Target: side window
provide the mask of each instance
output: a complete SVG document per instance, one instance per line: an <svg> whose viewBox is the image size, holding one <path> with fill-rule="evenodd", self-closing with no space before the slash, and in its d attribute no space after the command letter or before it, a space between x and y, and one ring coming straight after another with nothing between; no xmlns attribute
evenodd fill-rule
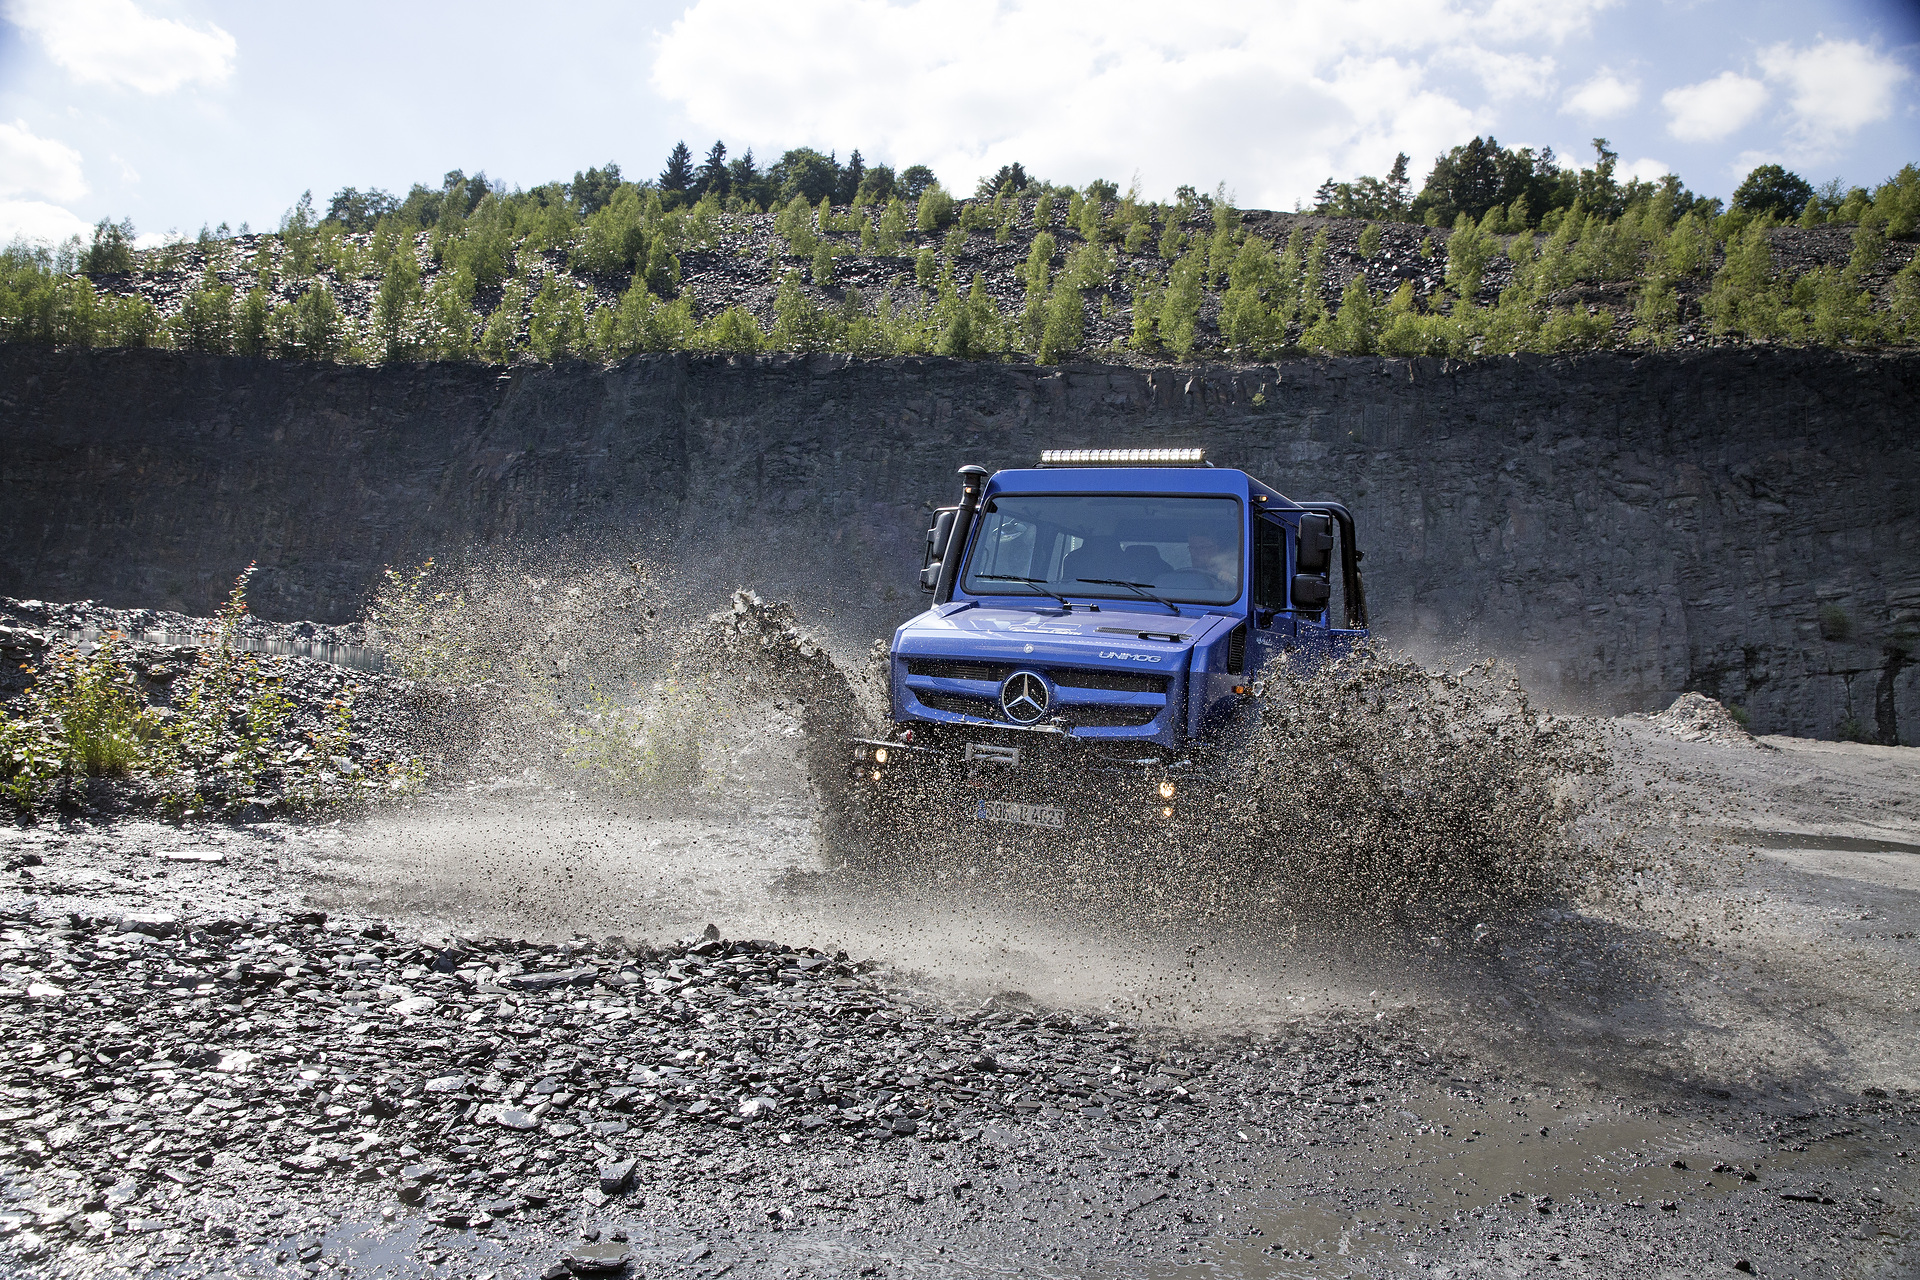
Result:
<svg viewBox="0 0 1920 1280"><path fill-rule="evenodd" d="M1263 610L1281 610L1287 607L1287 570L1286 527L1279 522L1265 518L1256 518L1253 522L1254 535L1252 601L1255 608Z"/></svg>

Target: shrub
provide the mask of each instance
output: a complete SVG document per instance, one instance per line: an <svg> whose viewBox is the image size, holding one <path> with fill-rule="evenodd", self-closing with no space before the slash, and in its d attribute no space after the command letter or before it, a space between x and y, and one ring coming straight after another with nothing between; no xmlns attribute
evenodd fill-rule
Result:
<svg viewBox="0 0 1920 1280"><path fill-rule="evenodd" d="M1183 363L1191 356L1197 341L1198 314L1203 294L1204 257L1200 249L1190 251L1174 264L1158 315L1158 334L1161 344Z"/></svg>
<svg viewBox="0 0 1920 1280"><path fill-rule="evenodd" d="M1463 212L1458 216L1453 230L1446 243L1447 263L1445 277L1447 284L1460 299L1471 301L1478 295L1486 268L1492 259L1498 243Z"/></svg>
<svg viewBox="0 0 1920 1280"><path fill-rule="evenodd" d="M227 354L233 348L233 288L219 284L210 274L200 287L184 299L178 312L167 323L171 344L178 349L213 354Z"/></svg>
<svg viewBox="0 0 1920 1280"><path fill-rule="evenodd" d="M23 807L37 806L58 784L80 777L125 775L139 763L158 727L141 693L123 636L109 635L87 656L71 645L58 645L35 673L35 679L11 716L0 706L0 795Z"/></svg>
<svg viewBox="0 0 1920 1280"><path fill-rule="evenodd" d="M347 338L346 318L325 283L315 283L292 302L274 311L270 321L271 343L275 353L283 357L322 361L335 361L344 352Z"/></svg>
<svg viewBox="0 0 1920 1280"><path fill-rule="evenodd" d="M734 306L724 310L713 317L700 329L695 344L706 350L725 352L752 353L765 349L766 337L751 314L744 307Z"/></svg>
<svg viewBox="0 0 1920 1280"><path fill-rule="evenodd" d="M503 365L511 362L518 347L521 314L525 304L524 292L519 281L510 283L503 291L499 303L489 316L481 334L477 349L482 358L492 364Z"/></svg>
<svg viewBox="0 0 1920 1280"><path fill-rule="evenodd" d="M282 216L280 224L280 235L292 279L302 279L311 274L314 264L314 251L317 237L313 203L310 190L305 192L295 206Z"/></svg>
<svg viewBox="0 0 1920 1280"><path fill-rule="evenodd" d="M564 285L550 275L534 299L528 319L528 345L541 360L549 362L583 352L587 345L586 323L580 291L570 283Z"/></svg>
<svg viewBox="0 0 1920 1280"><path fill-rule="evenodd" d="M1056 282L1046 307L1045 321L1036 358L1039 363L1056 363L1078 350L1084 335L1084 305L1080 292L1064 275Z"/></svg>
<svg viewBox="0 0 1920 1280"><path fill-rule="evenodd" d="M916 222L918 230L924 233L936 233L942 231L954 220L954 199L937 182L926 188L920 195L917 203Z"/></svg>
<svg viewBox="0 0 1920 1280"><path fill-rule="evenodd" d="M880 218L876 246L880 253L887 256L893 256L899 253L902 242L907 233L907 221L905 204L896 196L890 199L885 210Z"/></svg>
<svg viewBox="0 0 1920 1280"><path fill-rule="evenodd" d="M1229 271L1229 287L1222 299L1219 323L1222 339L1234 356L1251 359L1268 359L1285 343L1285 323L1275 311L1281 290L1280 273L1271 242L1259 236L1248 236L1240 247Z"/></svg>
<svg viewBox="0 0 1920 1280"><path fill-rule="evenodd" d="M1382 244L1383 235L1379 222L1369 222L1363 230L1358 242L1357 249L1361 257L1369 260L1377 254Z"/></svg>
<svg viewBox="0 0 1920 1280"><path fill-rule="evenodd" d="M78 270L89 277L130 272L134 266L132 247L135 231L130 218L116 224L107 219L103 219L94 227L91 246L79 257Z"/></svg>

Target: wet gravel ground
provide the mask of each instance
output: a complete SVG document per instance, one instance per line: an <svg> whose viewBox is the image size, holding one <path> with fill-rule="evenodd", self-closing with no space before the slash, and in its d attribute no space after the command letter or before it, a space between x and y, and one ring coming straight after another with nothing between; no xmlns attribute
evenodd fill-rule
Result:
<svg viewBox="0 0 1920 1280"><path fill-rule="evenodd" d="M1917 843L1902 851L1914 774L1900 749L1681 743L1629 727L1645 748L1640 784L1700 823L1734 820L1704 800L1740 777L1769 787L1735 879L1642 905L1646 988L1609 996L1590 969L1617 937L1617 905L1472 924L1426 942L1458 956L1365 993L1329 976L1330 997L1297 1002L1301 970L1184 958L1192 988L1176 1003L1115 998L1157 961L1116 959L1054 923L1024 959L1010 935L967 941L998 910L990 895L949 941L872 927L887 894L790 865L803 833L753 845L778 812L623 814L579 797L494 793L356 821L175 826L128 817L0 827L9 883L0 904L0 1267L16 1274L530 1276L1007 1274L1900 1276L1920 1268L1914 1195L1920 1125L1913 1032ZM490 936L471 903L435 914L433 886L447 871L421 850L423 830L469 825L545 864L559 886L516 880L515 940ZM1740 1021L1803 1026L1815 1049L1759 1058ZM625 882L612 863L644 841L650 879ZM1733 922L1706 939L1684 924L1712 909ZM545 814L520 830L496 821L502 806ZM1767 910L1726 913L1756 891ZM474 852L442 837L447 861Z"/></svg>

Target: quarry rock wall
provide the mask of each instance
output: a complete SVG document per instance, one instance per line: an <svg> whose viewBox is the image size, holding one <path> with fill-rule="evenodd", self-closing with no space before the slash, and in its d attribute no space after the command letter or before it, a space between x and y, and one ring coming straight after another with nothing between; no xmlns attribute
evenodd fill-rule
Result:
<svg viewBox="0 0 1920 1280"><path fill-rule="evenodd" d="M259 562L253 605L266 618L344 621L356 616L381 568L528 546L673 560L711 586L715 605L739 582L790 600L852 652L924 604L914 582L928 507L953 501L959 464L1028 465L1044 446L1198 444L1298 499L1338 498L1357 514L1375 630L1432 662L1507 655L1550 706L1610 711L1655 709L1694 689L1744 709L1756 731L1920 741L1920 357L1790 351L1497 358L1473 363L1364 357L1201 369L994 365L925 358L857 362L843 356L635 357L619 365L342 367L152 351L56 351L7 345L0 359L0 594L208 612L243 565Z"/></svg>

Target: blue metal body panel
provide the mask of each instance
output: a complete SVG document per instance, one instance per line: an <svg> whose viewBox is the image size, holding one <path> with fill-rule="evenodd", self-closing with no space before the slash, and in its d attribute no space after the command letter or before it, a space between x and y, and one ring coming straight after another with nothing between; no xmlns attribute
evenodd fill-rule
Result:
<svg viewBox="0 0 1920 1280"><path fill-rule="evenodd" d="M1209 739L1229 721L1260 666L1284 651L1327 657L1366 637L1366 631L1330 628L1328 614L1253 609L1253 522L1264 518L1296 529L1304 509L1241 470L1209 467L1053 467L999 471L988 480L982 496L983 511L996 496L1016 494L1186 495L1232 497L1238 502L1241 531L1241 586L1238 598L1225 604L1173 603L1178 612L1143 600L1072 597L1073 611L1012 584L1004 595L964 591L964 559L952 599L904 622L891 639L892 717L899 726L949 726L1065 735L1085 743L1136 744L1174 753ZM997 703L1007 677L1027 670L1043 678L1051 696L1049 724L1013 725ZM962 555L971 557L981 522L975 521ZM1229 658L1243 629L1238 643L1244 655L1237 671ZM1294 538L1286 538L1288 577L1292 576Z"/></svg>

